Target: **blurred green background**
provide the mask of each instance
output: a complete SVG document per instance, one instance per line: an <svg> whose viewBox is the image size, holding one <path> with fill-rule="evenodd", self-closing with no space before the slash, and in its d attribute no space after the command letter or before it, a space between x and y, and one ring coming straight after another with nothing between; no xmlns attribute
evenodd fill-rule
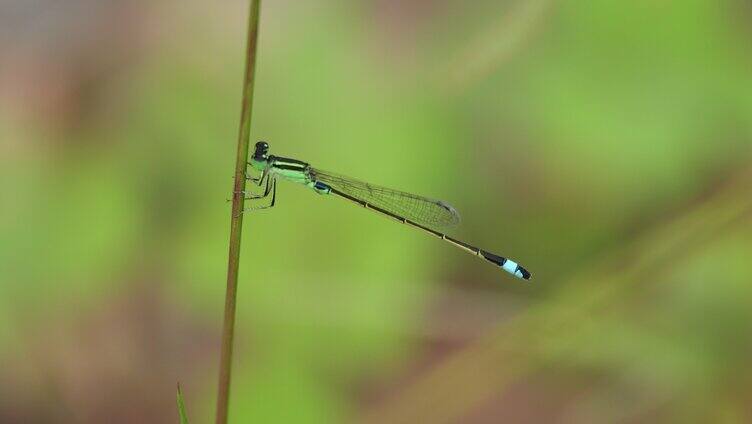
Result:
<svg viewBox="0 0 752 424"><path fill-rule="evenodd" d="M447 200L460 210L464 223L450 234L522 262L535 276L529 285L434 239L343 202L319 197L295 185L280 183L276 208L246 215L240 276L236 349L230 417L232 422L474 422L752 422L752 306L752 43L752 6L743 0L603 1L316 0L303 2L265 0L262 8L252 141L267 139L273 152L372 182ZM225 281L232 181L243 62L247 1L11 0L0 3L0 423L176 422L175 383L181 381L192 422L210 422L213 417Z"/></svg>

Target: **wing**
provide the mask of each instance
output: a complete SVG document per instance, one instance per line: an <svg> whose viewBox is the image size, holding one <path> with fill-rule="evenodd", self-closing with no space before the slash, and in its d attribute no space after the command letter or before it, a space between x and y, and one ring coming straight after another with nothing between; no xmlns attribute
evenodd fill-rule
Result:
<svg viewBox="0 0 752 424"><path fill-rule="evenodd" d="M450 205L445 202L379 186L374 185L353 179L349 177L311 168L310 173L311 178L324 183L336 190L340 191L367 203L414 222L431 227L446 227L458 224L460 220L458 212Z"/></svg>

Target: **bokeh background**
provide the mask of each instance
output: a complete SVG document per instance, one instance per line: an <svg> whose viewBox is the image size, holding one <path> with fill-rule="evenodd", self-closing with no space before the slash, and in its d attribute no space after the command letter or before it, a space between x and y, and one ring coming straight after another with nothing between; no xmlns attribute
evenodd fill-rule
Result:
<svg viewBox="0 0 752 424"><path fill-rule="evenodd" d="M464 222L450 234L522 262L535 276L526 284L452 247L341 201L316 196L300 187L280 182L276 208L246 216L239 288L237 338L230 417L232 422L369 423L424 422L752 422L752 265L752 5L742 0L623 1L461 0L265 0L262 9L252 140L267 139L273 152L376 183L448 200L462 212ZM233 169L242 77L247 1L7 0L0 2L0 423L176 423L175 383L181 381L193 423L213 420L226 267Z"/></svg>

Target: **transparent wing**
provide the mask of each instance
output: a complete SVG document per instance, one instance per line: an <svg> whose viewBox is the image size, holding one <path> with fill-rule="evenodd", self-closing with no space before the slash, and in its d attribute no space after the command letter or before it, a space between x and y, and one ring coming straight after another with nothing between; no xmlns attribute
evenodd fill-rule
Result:
<svg viewBox="0 0 752 424"><path fill-rule="evenodd" d="M446 227L458 224L460 220L458 212L450 205L442 201L428 198L359 181L349 177L317 169L310 169L310 175L314 180L322 182L337 190L364 201L372 205L420 224L433 227Z"/></svg>

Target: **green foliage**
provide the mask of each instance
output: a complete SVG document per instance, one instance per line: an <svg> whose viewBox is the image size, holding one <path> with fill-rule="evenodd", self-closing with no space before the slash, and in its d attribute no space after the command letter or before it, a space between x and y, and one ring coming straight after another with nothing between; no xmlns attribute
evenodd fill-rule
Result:
<svg viewBox="0 0 752 424"><path fill-rule="evenodd" d="M268 140L273 152L376 183L448 200L460 211L464 222L450 234L519 260L536 275L533 284L523 285L475 259L364 210L280 182L275 209L246 215L241 262L232 412L234 422L350 422L362 417L397 417L380 422L470 421L479 409L550 411L537 421L723 421L749 422L747 399L750 308L750 180L752 113L748 7L737 1L540 2L541 12L519 9L523 1L483 2L315 2L315 6L270 4L262 20L252 140ZM37 113L19 117L26 102L0 111L0 359L28 365L51 375L0 373L2 387L29 387L42 380L66 393L85 393L65 375L102 375L74 364L107 364L143 384L153 363L202 386L191 409L193 421L209 422L214 409L216 352L227 265L227 235L241 85L246 5L240 2L215 13L189 1L144 41L149 48L137 50L137 60L95 79L84 69L76 87L86 87L92 110L71 127L55 126L54 116ZM85 406L97 400L61 398L60 402ZM158 408L174 411L171 393ZM134 306L122 300L147 291ZM153 349L154 340L169 340L166 349ZM123 53L108 45L104 58ZM146 303L164 314L145 313ZM505 57L477 57L499 51Z"/></svg>

